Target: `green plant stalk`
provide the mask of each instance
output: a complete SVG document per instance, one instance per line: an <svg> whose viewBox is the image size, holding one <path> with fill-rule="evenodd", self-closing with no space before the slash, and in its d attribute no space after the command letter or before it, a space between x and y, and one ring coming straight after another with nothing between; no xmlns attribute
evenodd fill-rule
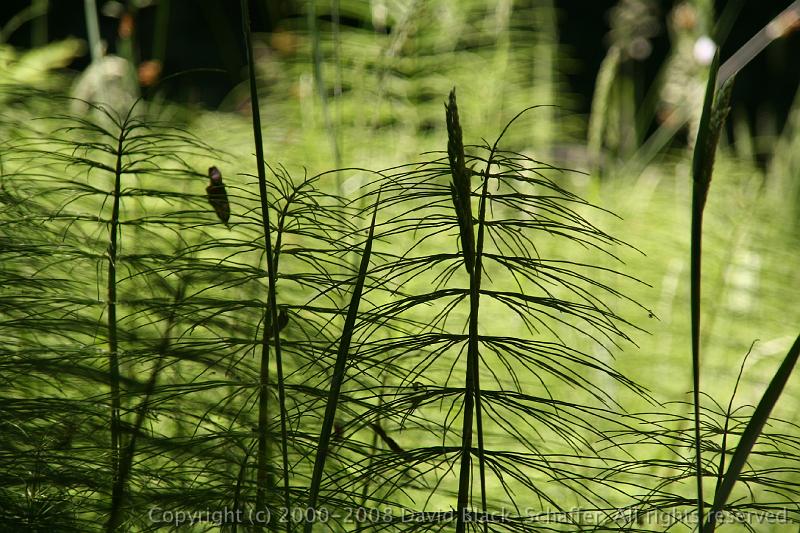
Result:
<svg viewBox="0 0 800 533"><path fill-rule="evenodd" d="M617 45L612 45L601 63L596 80L591 106L591 111L589 119L587 143L592 165L599 169L605 132L607 127L610 94L620 62L621 53Z"/></svg>
<svg viewBox="0 0 800 533"><path fill-rule="evenodd" d="M315 461L309 493L307 517L314 517L332 432L342 384L345 378L347 358L352 340L357 316L369 265L374 235L377 212L380 201L380 190L376 199L371 222L360 263L358 274L348 308L335 363L322 426L316 452ZM306 519L304 527L305 533L311 533L313 528L314 520Z"/></svg>
<svg viewBox="0 0 800 533"><path fill-rule="evenodd" d="M84 5L85 17L87 28L87 34L92 62L96 62L102 58L102 44L100 40L100 33L95 0L84 0Z"/></svg>
<svg viewBox="0 0 800 533"><path fill-rule="evenodd" d="M113 202L108 250L108 278L107 282L108 304L108 318L107 327L108 331L111 410L110 430L111 434L111 467L114 487L121 481L120 463L121 431L120 411L121 407L120 390L120 373L118 351L117 318L116 302L117 302L116 268L118 241L121 180L123 159L123 147L127 131L126 127L130 112L121 126L117 142L115 172L115 182L113 194ZM115 508L121 504L112 497L111 514L112 518L119 511ZM109 528L113 525L110 520Z"/></svg>
<svg viewBox="0 0 800 533"><path fill-rule="evenodd" d="M701 428L700 423L700 337L702 230L703 215L712 176L715 154L722 126L728 110L732 85L728 83L723 86L717 94L715 105L716 79L719 67L719 52L716 53L710 68L700 123L692 161L692 175L693 183L690 262L690 284L692 366L693 386L695 463L697 488L697 508L699 524L703 524L705 520L704 513Z"/></svg>
<svg viewBox="0 0 800 533"><path fill-rule="evenodd" d="M457 533L464 533L466 524L472 465L472 440L473 410L478 434L479 461L482 507L482 512L486 514L485 468L483 452L483 429L481 411L479 371L479 341L478 326L481 276L480 269L480 256L476 254L476 250L471 209L471 195L470 178L466 169L462 135L454 88L449 95L449 103L446 107L446 117L448 136L448 153L453 181L451 185L451 193L458 222L465 268L469 274L470 284L470 301L469 332L462 427L461 460L460 466L456 529ZM483 221L485 217L485 202L488 180L484 179L483 190L481 198L479 225L479 250L482 246L483 230ZM488 527L488 523L484 523L484 527Z"/></svg>
<svg viewBox="0 0 800 533"><path fill-rule="evenodd" d="M249 448L246 451L240 465L233 496L233 509L240 509L240 505L243 485L245 480L245 476L249 459L256 442L253 442ZM237 533L237 524L235 520L231 527L231 533Z"/></svg>
<svg viewBox="0 0 800 533"><path fill-rule="evenodd" d="M798 19L800 19L800 0L796 0L775 17L732 55L719 69L719 82L720 86L731 78L754 59L771 43L775 40L786 36L796 29Z"/></svg>
<svg viewBox="0 0 800 533"><path fill-rule="evenodd" d="M288 428L286 404L286 395L284 378L280 337L281 325L276 297L277 274L279 267L279 262L283 230L285 226L285 220L292 198L288 198L284 209L278 216L277 237L272 252L272 263L269 269L276 272L270 300L276 304L268 307L272 313L271 320L272 326L265 331L265 340L268 336L270 330L274 336L276 351L276 371L278 382L278 399L280 407L280 422L282 446L282 457L284 504L287 511L287 530L292 531L292 516L290 512L290 499L288 445ZM271 236L268 229L264 239L271 244ZM270 253L269 246L266 253ZM245 462L243 467L247 467Z"/></svg>
<svg viewBox="0 0 800 533"><path fill-rule="evenodd" d="M269 479L268 426L269 366L270 351L269 342L269 334L272 329L274 337L280 409L284 491L284 503L287 513L291 508L289 485L288 447L285 407L285 393L282 370L280 338L278 327L271 328L270 324L278 324L278 310L276 298L276 274L272 249L269 216L269 207L266 183L266 167L263 149L260 115L251 40L248 0L241 0L242 22L243 35L245 42L246 62L248 66L254 139L255 145L262 219L268 274L268 300L264 318L264 330L262 338L262 353L260 365L259 384L258 422L257 481L256 508L263 510ZM291 531L291 521L286 522L287 531Z"/></svg>
<svg viewBox="0 0 800 533"><path fill-rule="evenodd" d="M160 0L156 7L155 29L154 33L152 59L159 61L163 66L166 56L166 46L169 28L170 0Z"/></svg>
<svg viewBox="0 0 800 533"><path fill-rule="evenodd" d="M482 257L485 229L486 207L488 192L488 179L491 162L491 157L484 173L484 179L480 201L478 221L478 232L475 257L475 270L470 285L470 296L471 306L475 311L470 316L470 347L469 356L472 361L472 368L474 375L475 408L476 414L476 425L478 444L478 452L482 513L486 518L487 510L487 494L486 487L483 421L480 380L480 364L478 317L482 267ZM488 533L488 521L483 521L484 531Z"/></svg>
<svg viewBox="0 0 800 533"><path fill-rule="evenodd" d="M484 434L483 429L479 362L480 362L478 325L482 264L482 256L484 241L489 178L494 156L498 148L499 143L511 123L528 110L528 108L517 115L508 123L496 141L489 156L485 169L482 174L484 179L480 199L478 219L478 232L474 258L474 269L470 277L470 315L468 361L468 372L472 372L472 386L474 391L476 427L478 436L478 450L481 502L483 517L487 517L487 502L485 472ZM466 506L458 505L459 514L456 528L458 533L464 532L466 525L463 521L465 517ZM466 499L468 495L469 485L460 478L459 495L459 502L466 504ZM462 447L462 455L461 474L464 474L464 451ZM483 525L484 531L488 533L488 521L484 520ZM471 440L471 425L468 438ZM455 105L454 92L453 97L453 105ZM465 491L462 497L462 487ZM466 423L463 430L467 430ZM469 449L471 454L471 441Z"/></svg>
<svg viewBox="0 0 800 533"><path fill-rule="evenodd" d="M618 67L618 77L615 89L619 121L615 126L618 132L618 153L627 159L640 143L636 120L636 79L633 64L629 61L622 61Z"/></svg>
<svg viewBox="0 0 800 533"><path fill-rule="evenodd" d="M31 36L33 47L43 46L47 44L46 40L47 36L47 22L46 18L48 7L48 0L33 0L30 6L20 11L9 19L4 25L0 27L0 44L5 43L10 36L21 26L28 21L32 21Z"/></svg>
<svg viewBox="0 0 800 533"><path fill-rule="evenodd" d="M557 48L552 44L559 42L558 27L558 16L555 0L537 0L533 5L533 22L536 29L534 34L533 53L536 59L535 66L530 73L533 83L531 96L533 100L553 104L557 103L557 91L558 83L556 79L556 74L559 70ZM532 140L542 150L547 150L552 143L550 138L551 132L557 131L558 125L554 107L543 107L542 112L543 116L539 118L539 126L531 130Z"/></svg>
<svg viewBox="0 0 800 533"><path fill-rule="evenodd" d="M485 169L481 174L484 178L479 207L477 245L473 245L471 206L469 202L469 178L464 163L462 132L459 121L454 88L446 109L448 136L448 155L453 179L451 194L459 223L465 266L470 277L470 312L468 358L465 382L465 394L457 512L456 533L464 533L466 529L470 487L471 467L473 410L475 410L475 422L478 435L478 451L482 512L485 518L487 511L485 472L486 468L484 450L479 364L480 360L478 324L484 235L485 230L486 204L491 166L501 140L512 123L526 112L538 106L526 108L509 121L493 145ZM484 522L484 531L488 531L488 522Z"/></svg>

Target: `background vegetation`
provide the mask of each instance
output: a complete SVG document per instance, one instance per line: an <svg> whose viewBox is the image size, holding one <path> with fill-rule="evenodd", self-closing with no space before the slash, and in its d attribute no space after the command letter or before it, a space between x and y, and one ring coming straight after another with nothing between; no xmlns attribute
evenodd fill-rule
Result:
<svg viewBox="0 0 800 533"><path fill-rule="evenodd" d="M2 305L0 476L0 530L25 531L256 529L246 520L177 513L269 510L269 529L300 530L309 505L318 505L318 530L458 530L457 509L492 513L495 521L474 531L691 531L697 506L690 285L699 281L700 429L705 500L710 508L747 423L797 335L799 286L797 76L786 57L798 46L790 25L736 80L702 220L702 279L692 275L692 204L705 141L701 119L710 60L696 44L706 35L721 44L723 62L787 5L741 3L620 1L577 8L569 2L252 2L252 50L247 61L239 5L233 2L74 2L35 1L6 9L0 42ZM797 531L798 380L789 379L724 509L747 520L718 526L733 531ZM205 193L211 165L221 169L232 214L226 224L218 218ZM783 524L759 523L758 517L777 517Z"/></svg>

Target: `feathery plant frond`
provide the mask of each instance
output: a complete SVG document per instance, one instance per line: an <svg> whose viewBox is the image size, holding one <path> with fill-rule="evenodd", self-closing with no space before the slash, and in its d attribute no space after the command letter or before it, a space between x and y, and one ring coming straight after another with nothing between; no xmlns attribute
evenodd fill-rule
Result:
<svg viewBox="0 0 800 533"><path fill-rule="evenodd" d="M318 505L335 509L360 497L371 512L384 511L382 527L404 528L401 516L417 512L414 529L437 529L454 523L457 531L475 527L478 521L491 530L535 530L543 523L522 514L503 517L503 511L539 501L542 521L550 509L566 512L565 499L592 507L602 505L601 487L609 482L554 466L570 453L605 459L596 446L607 428L626 426L615 399L595 383L603 375L646 397L644 390L611 369L599 356L570 346L569 339L582 335L601 350L629 340L634 326L613 312L609 299L624 298L617 290L596 280L596 273L614 274L608 269L538 254L548 238L562 242L566 256L569 245L597 249L614 256L608 246L622 243L595 226L584 216L595 207L562 187L555 180L563 170L541 163L525 153L504 151L496 145L463 146L455 93L451 93L445 112L450 136L445 156L418 164L384 170L365 195L379 204L371 263L339 404L343 419L339 431L351 449L342 444L340 470L324 475ZM511 320L527 326L530 337L516 338L503 330ZM555 397L558 382L575 391L568 399ZM374 453L357 455L360 446L378 446ZM461 243L461 253L451 252L455 238ZM396 242L412 242L408 249L397 249ZM477 217L473 216L472 200L478 201ZM489 525L486 516L500 517Z"/></svg>
<svg viewBox="0 0 800 533"><path fill-rule="evenodd" d="M180 127L153 122L146 109L122 119L96 105L96 115L20 123L2 150L2 327L6 339L0 364L3 461L2 518L20 530L49 525L65 531L154 530L170 525L164 512L177 509L262 510L266 529L530 531L589 529L640 530L652 514L684 515L692 505L694 430L689 404L658 406L651 412L625 412L618 389L651 401L648 392L610 366L611 352L631 342L637 328L614 310L626 298L619 287L637 278L576 258L585 248L614 260L621 242L590 221L605 212L565 188L565 170L538 161L527 148L503 150L505 133L534 108L518 114L494 142L471 146L461 138L469 129L452 93L446 104L447 150L430 153L426 161L375 172L352 168L310 177L292 176L282 165L263 166L264 177L242 173ZM726 513L771 512L795 498L791 422L780 420L748 430L753 419L748 407L728 408L700 406L703 475L723 479L721 458L740 434L739 458L725 470L755 496L714 505ZM205 170L213 163L224 172L231 219L223 226L207 202ZM111 377L108 308L114 300L119 375ZM334 193L343 173L367 184L358 198L341 198ZM283 380L262 379L278 372L275 357L264 365L261 349L280 338ZM217 525L234 531L252 525L230 517ZM282 448L259 458L262 441ZM266 484L258 469L265 462L274 480ZM258 409L263 396L280 408ZM775 501L757 499L769 491Z"/></svg>
<svg viewBox="0 0 800 533"><path fill-rule="evenodd" d="M109 395L99 394L93 400L110 406L109 443L101 444L102 433L92 434L90 427L103 426L96 418L97 408L90 416L71 417L69 443L77 432L92 445L87 466L94 469L105 462L108 480L119 480L119 453L124 439L123 400L136 378L123 376L121 364L130 370L139 363L135 358L119 360L137 341L135 330L119 331L120 321L118 310L133 311L136 306L129 300L120 303L118 272L125 272L128 280L137 266L119 253L127 248L119 238L123 227L143 213L136 196L167 197L168 191L138 189L132 181L141 182L144 173L183 175L187 170L180 154L205 146L172 128L150 122L129 113L121 118L99 106L91 106L102 121L89 118L56 117L63 125L48 135L18 139L4 172L4 183L10 196L20 200L14 204L17 216L4 219L4 235L12 244L3 251L23 258L48 257L37 267L30 263L20 268L50 293L54 308L36 312L7 327L19 332L19 342L9 348L9 359L18 361L14 374L23 376L8 397L11 402L21 401L30 394L21 393L25 384L36 383L38 373L54 376L33 389L40 393L62 391L53 398L68 397L67 410L81 412L72 405L82 397L88 402L85 391L108 387ZM76 492L82 499L91 493L102 494L108 486L94 475L82 482L89 492ZM18 231L30 236L43 232L37 228L48 228L48 243L34 239L22 247L17 244ZM59 375L41 364L52 359L71 361L72 368ZM101 276L106 279L107 297L99 297ZM21 303L13 291L5 293L6 301ZM115 507L121 502L120 486L115 482ZM102 210L109 194L113 198L109 213ZM128 237L148 231L141 223ZM21 421L21 428L38 422L34 418ZM92 281L92 272L98 272L95 287L86 287ZM110 228L104 239L100 223ZM107 334L102 333L101 323L105 322ZM101 211L91 214L92 204ZM98 507L99 500L85 508ZM47 301L39 296L32 301ZM62 106L70 101L59 99ZM25 367L32 373L25 376ZM102 251L104 240L108 249Z"/></svg>
<svg viewBox="0 0 800 533"><path fill-rule="evenodd" d="M121 119L96 105L97 118L50 117L61 126L23 135L3 153L3 235L4 287L0 300L9 313L2 326L10 342L4 347L3 378L8 385L2 397L9 431L7 451L21 463L9 473L4 494L11 524L61 524L84 532L104 523L108 530L159 528L161 523L136 510L157 504L163 509L205 505L242 509L253 508L259 487L254 443L258 442L256 401L261 367L252 360L261 338L279 334L286 339L282 347L291 361L286 370L295 385L287 391L287 434L276 431L269 412L266 440L282 443L300 478L310 446L309 394L299 385L326 368L326 348L335 339L341 296L347 289L346 236L354 234L356 213L319 186L323 177L294 179L281 167L272 168L264 199L248 180L228 179L232 216L229 237L207 203L199 158L216 155L212 149L174 125L159 125L144 112ZM267 294L263 219L259 211L265 199L275 216L269 226L275 241L271 254L282 302L277 320L263 325L270 304L254 295ZM117 352L119 375L111 379L108 354ZM117 350L108 350L106 330L117 332ZM267 509L284 507L268 491ZM116 302L116 318L109 323L108 304ZM22 488L33 483L42 488L27 492ZM109 254L110 235L118 236ZM119 413L112 425L107 412ZM269 382L268 394L275 394L275 383ZM111 299L102 294L112 287Z"/></svg>

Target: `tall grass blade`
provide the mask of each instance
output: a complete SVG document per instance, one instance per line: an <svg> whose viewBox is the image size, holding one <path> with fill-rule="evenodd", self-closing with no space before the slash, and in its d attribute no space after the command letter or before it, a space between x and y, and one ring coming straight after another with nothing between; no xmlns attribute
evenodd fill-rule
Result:
<svg viewBox="0 0 800 533"><path fill-rule="evenodd" d="M727 83L716 92L716 79L719 66L719 52L716 53L710 68L701 118L692 161L692 177L693 181L690 268L690 277L691 335L694 419L695 473L697 485L697 511L700 523L704 523L703 473L702 468L702 445L700 431L700 334L702 233L703 215L711 181L716 150L722 126L727 115L731 93L732 83Z"/></svg>
<svg viewBox="0 0 800 533"><path fill-rule="evenodd" d="M290 509L289 476L285 406L285 393L282 372L279 328L269 326L279 323L279 312L276 299L276 277L274 259L272 250L266 176L266 167L261 130L261 123L250 27L249 6L247 0L241 0L242 26L249 77L253 131L255 146L262 220L268 273L268 299L263 322L262 353L259 378L258 427L257 477L256 506L259 510L264 508L266 491L272 484L269 479L269 458L267 437L268 431L269 364L270 356L269 340L270 332L274 335L277 377L279 393L281 427L284 492L284 504L286 509ZM291 530L291 522L287 520L287 530Z"/></svg>
<svg viewBox="0 0 800 533"><path fill-rule="evenodd" d="M320 39L320 33L317 23L316 4L315 0L308 0L307 12L307 23L312 42L312 58L314 70L314 78L315 84L322 108L325 130L328 134L336 168L341 167L341 155L338 142L338 137L336 127L332 121L328 103L327 89L325 85L323 73L323 63Z"/></svg>
<svg viewBox="0 0 800 533"><path fill-rule="evenodd" d="M311 483L309 490L308 511L304 528L305 533L311 533L313 526L317 500L320 492L325 463L327 457L342 385L345 379L345 375L348 355L353 338L358 310L369 266L378 207L380 203L380 191L378 191L371 222L353 291L348 308L331 380L324 417L316 451Z"/></svg>

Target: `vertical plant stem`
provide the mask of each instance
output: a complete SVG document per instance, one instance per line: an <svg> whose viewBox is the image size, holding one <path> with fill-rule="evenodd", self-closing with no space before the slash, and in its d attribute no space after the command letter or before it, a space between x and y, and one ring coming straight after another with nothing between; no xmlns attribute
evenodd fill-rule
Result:
<svg viewBox="0 0 800 533"><path fill-rule="evenodd" d="M283 380L279 328L269 326L278 324L278 309L276 299L276 274L272 250L269 216L269 206L266 182L266 169L261 130L261 124L251 38L248 0L241 0L242 22L243 35L245 42L246 62L248 66L253 128L256 156L262 219L268 274L268 298L263 320L262 352L259 377L258 425L257 478L256 507L262 511L266 501L266 489L271 487L269 480L268 428L269 366L270 358L269 335L271 330L274 335L280 411L284 492L284 504L289 517L291 517L290 504L288 454L288 442L285 409L285 392ZM292 527L291 519L286 521L286 528L289 532Z"/></svg>
<svg viewBox="0 0 800 533"><path fill-rule="evenodd" d="M330 438L333 427L341 390L345 377L348 355L354 332L356 320L369 265L373 241L377 212L380 201L380 190L376 199L369 230L362 255L358 273L349 304L335 363L328 396L324 418L317 447L315 461L309 493L309 498L304 529L305 533L311 533L316 515L316 507L321 485L326 460L330 444Z"/></svg>
<svg viewBox="0 0 800 533"><path fill-rule="evenodd" d="M32 21L31 34L31 42L32 48L37 48L46 45L48 41L48 23L47 16L49 8L49 0L32 0L32 8L37 15Z"/></svg>
<svg viewBox="0 0 800 533"><path fill-rule="evenodd" d="M107 532L110 533L117 530L122 514L123 500L127 479L131 471L136 448L136 439L142 427L150 405L150 400L155 390L159 374L163 368L167 353L171 340L171 334L177 318L177 307L183 300L187 283L186 280L181 280L176 292L173 306L168 314L166 329L157 350L158 357L146 385L144 398L137 408L135 421L126 447L120 461L119 474L116 479L112 491L112 503L110 517L107 524Z"/></svg>
<svg viewBox="0 0 800 533"><path fill-rule="evenodd" d="M99 26L97 14L97 9L95 0L84 0L84 7L87 30L87 35L89 43L92 62L98 61L102 56L102 44L100 40Z"/></svg>
<svg viewBox="0 0 800 533"><path fill-rule="evenodd" d="M474 302L474 319L471 313L470 338L474 377L476 421L478 448L479 470L484 533L488 533L487 508L487 500L485 472L484 437L482 415L482 408L480 378L480 362L478 322L478 307L481 283L482 263L482 254L485 230L486 204L488 194L489 172L492 160L491 156L486 167L480 201L478 220L478 231L475 255L475 269L470 288L470 300Z"/></svg>
<svg viewBox="0 0 800 533"><path fill-rule="evenodd" d="M342 68L340 58L341 49L340 26L339 0L331 0L331 16L333 43L334 58L336 69L336 73L334 85L334 98L338 100L341 96L342 92ZM337 103L336 109L337 111L335 119L336 124L340 123L340 119L338 111L340 110ZM338 137L337 140L337 148L338 146Z"/></svg>
<svg viewBox="0 0 800 533"><path fill-rule="evenodd" d="M465 382L464 411L462 426L461 461L459 475L459 487L457 503L457 518L456 533L465 533L471 476L471 465L473 413L474 407L475 373L470 352L473 345L470 340L467 357L467 369ZM471 297L470 305L471 307L470 328L472 327L472 315L474 303Z"/></svg>
<svg viewBox="0 0 800 533"><path fill-rule="evenodd" d="M120 479L120 453L121 441L120 412L121 408L120 389L120 370L119 366L116 304L117 300L116 273L116 267L118 244L121 181L124 143L127 131L127 118L120 126L120 132L117 140L114 189L109 242L107 253L108 259L108 277L107 282L108 304L108 318L107 327L108 331L111 414L110 426L111 438L110 463L112 474L112 485L116 486ZM112 516L114 515L115 503L112 495Z"/></svg>
<svg viewBox="0 0 800 533"><path fill-rule="evenodd" d="M705 519L704 512L701 427L700 420L700 334L702 229L703 215L712 176L715 152L730 95L730 84L726 85L723 99L718 97L726 109L715 113L714 102L717 75L719 67L719 53L717 52L711 65L692 163L692 176L693 182L690 261L690 294L694 424L695 467L696 473L698 522L702 533Z"/></svg>
<svg viewBox="0 0 800 533"><path fill-rule="evenodd" d="M160 0L156 7L155 27L153 41L152 59L158 61L163 65L166 55L166 45L168 36L170 8L170 0Z"/></svg>
<svg viewBox="0 0 800 533"><path fill-rule="evenodd" d="M600 66L596 79L594 92L592 98L591 111L589 119L587 143L591 162L595 169L601 168L601 157L604 138L608 124L608 112L611 92L621 59L621 53L618 46L612 45L609 49Z"/></svg>
<svg viewBox="0 0 800 533"><path fill-rule="evenodd" d="M465 267L469 275L470 284L469 291L470 310L469 321L469 330L462 427L462 440L456 527L457 533L462 533L466 530L467 510L470 505L469 499L472 464L472 429L474 416L478 434L478 447L482 508L483 516L486 514L485 468L483 449L483 432L479 372L480 359L478 326L481 276L479 252L482 241L476 249L471 210L471 194L470 175L466 168L462 134L454 89L452 89L446 111L448 138L448 153L453 181L451 191L459 226ZM487 183L485 179L481 199L479 225L479 239L482 239L482 221L485 216L485 198L487 190ZM484 528L488 528L488 524L484 521Z"/></svg>
<svg viewBox="0 0 800 533"><path fill-rule="evenodd" d="M559 43L559 27L555 0L536 0L533 4L534 47L532 51L534 59L532 76L533 82L531 100L548 104L556 104L558 95L556 74L559 68L558 63L558 56L556 43ZM555 114L555 107L543 107L538 119L538 126L531 130L532 142L539 147L540 152L548 150L552 143L550 137L557 129L558 125Z"/></svg>

